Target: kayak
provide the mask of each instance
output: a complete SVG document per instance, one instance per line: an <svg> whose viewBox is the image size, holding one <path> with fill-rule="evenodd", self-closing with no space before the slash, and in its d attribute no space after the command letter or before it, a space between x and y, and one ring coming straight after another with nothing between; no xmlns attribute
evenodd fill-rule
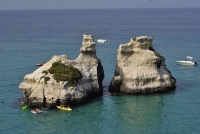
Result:
<svg viewBox="0 0 200 134"><path fill-rule="evenodd" d="M20 109L25 110L29 107L26 105L24 106Z"/></svg>
<svg viewBox="0 0 200 134"><path fill-rule="evenodd" d="M36 113L36 110L31 110L31 113L35 114L39 114L43 112L42 110L38 110Z"/></svg>
<svg viewBox="0 0 200 134"><path fill-rule="evenodd" d="M57 106L57 108L63 110L70 111L73 110L69 107L65 107Z"/></svg>
<svg viewBox="0 0 200 134"><path fill-rule="evenodd" d="M69 107L65 107L57 106L57 108L63 110L70 111L73 110Z"/></svg>

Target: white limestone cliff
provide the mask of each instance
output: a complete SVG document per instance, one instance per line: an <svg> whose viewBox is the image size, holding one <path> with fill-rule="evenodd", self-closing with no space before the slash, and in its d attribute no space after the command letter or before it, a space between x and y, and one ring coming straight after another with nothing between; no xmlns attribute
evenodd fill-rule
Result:
<svg viewBox="0 0 200 134"><path fill-rule="evenodd" d="M165 61L164 57L157 53L153 48L152 43L153 39L151 37L145 36L141 36L139 37L131 38L130 42L125 44L121 44L119 47L118 51L115 75L112 80L110 84L109 89L110 92L121 91L131 94L144 93L150 93L166 91L175 88L175 84L176 82L175 78L171 75L170 71L166 68Z"/></svg>
<svg viewBox="0 0 200 134"><path fill-rule="evenodd" d="M24 96L28 101L28 106L47 106L54 107L57 105L63 104L65 105L79 103L86 101L92 97L102 95L103 88L102 83L104 76L104 71L100 61L96 55L96 50L94 41L93 36L89 35L83 35L83 39L82 46L80 50L81 52L77 59L72 60L65 55L53 56L52 59L36 70L32 73L25 76L23 82L19 86ZM82 79L79 81L75 87L71 87L68 85L68 81L57 82L54 79L52 74L48 73L49 74L41 73L45 70L48 70L54 62L60 62L66 65L70 65L76 68L80 71L82 75ZM41 79L42 76L46 76L51 79L45 83L44 79Z"/></svg>

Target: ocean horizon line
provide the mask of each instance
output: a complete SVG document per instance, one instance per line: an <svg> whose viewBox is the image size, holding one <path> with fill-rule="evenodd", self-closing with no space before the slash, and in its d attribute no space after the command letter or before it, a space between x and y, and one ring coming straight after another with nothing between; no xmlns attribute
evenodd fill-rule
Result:
<svg viewBox="0 0 200 134"><path fill-rule="evenodd" d="M162 7L154 8L156 7L148 8L150 7L146 8L143 8L139 7L137 8L73 8L63 9L65 8L61 9L55 9L51 8L43 9L0 9L0 11L38 11L36 10L40 11L43 10L41 11L48 10L122 10L126 9L124 10L141 9L200 9L200 7Z"/></svg>

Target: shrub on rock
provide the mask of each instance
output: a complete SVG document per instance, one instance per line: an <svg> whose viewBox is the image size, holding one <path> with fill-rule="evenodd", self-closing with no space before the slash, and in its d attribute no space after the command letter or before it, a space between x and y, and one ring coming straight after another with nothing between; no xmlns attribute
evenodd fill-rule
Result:
<svg viewBox="0 0 200 134"><path fill-rule="evenodd" d="M82 76L81 72L76 68L72 66L66 65L60 62L57 62L53 63L51 68L48 69L48 72L54 75L53 76L53 77L57 82L62 81L67 81L69 82L69 86L73 86L75 84L76 86L76 82L77 84L80 79L81 81Z"/></svg>

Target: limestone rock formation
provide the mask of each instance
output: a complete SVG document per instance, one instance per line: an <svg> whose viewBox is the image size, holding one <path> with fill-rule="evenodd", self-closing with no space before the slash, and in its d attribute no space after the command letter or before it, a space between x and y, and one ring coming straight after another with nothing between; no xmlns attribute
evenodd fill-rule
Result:
<svg viewBox="0 0 200 134"><path fill-rule="evenodd" d="M89 35L83 35L83 39L80 55L74 60L70 60L70 58L65 55L53 56L52 59L36 70L32 73L25 76L23 82L19 86L24 96L28 101L28 106L45 106L54 107L61 104L68 105L79 103L86 101L92 97L102 95L103 88L102 83L104 76L104 71L100 61L96 55L95 43L93 39L93 36ZM50 73L46 74L42 72L49 69L54 62L60 62L66 65L70 65L76 68L80 71L82 75L82 79L74 86L69 86L68 81L63 81L57 82ZM46 83L44 79L40 79L44 76L50 78Z"/></svg>
<svg viewBox="0 0 200 134"><path fill-rule="evenodd" d="M153 49L152 43L153 39L151 37L145 36L139 36L141 37L137 37L131 38L130 42L125 44L121 44L119 47L118 51L116 67L115 74L110 84L109 88L109 92L122 91L129 94L146 93L150 93L166 91L167 90L174 89L176 81L174 77L172 76L170 72L166 67L165 62L165 58L158 53Z"/></svg>

